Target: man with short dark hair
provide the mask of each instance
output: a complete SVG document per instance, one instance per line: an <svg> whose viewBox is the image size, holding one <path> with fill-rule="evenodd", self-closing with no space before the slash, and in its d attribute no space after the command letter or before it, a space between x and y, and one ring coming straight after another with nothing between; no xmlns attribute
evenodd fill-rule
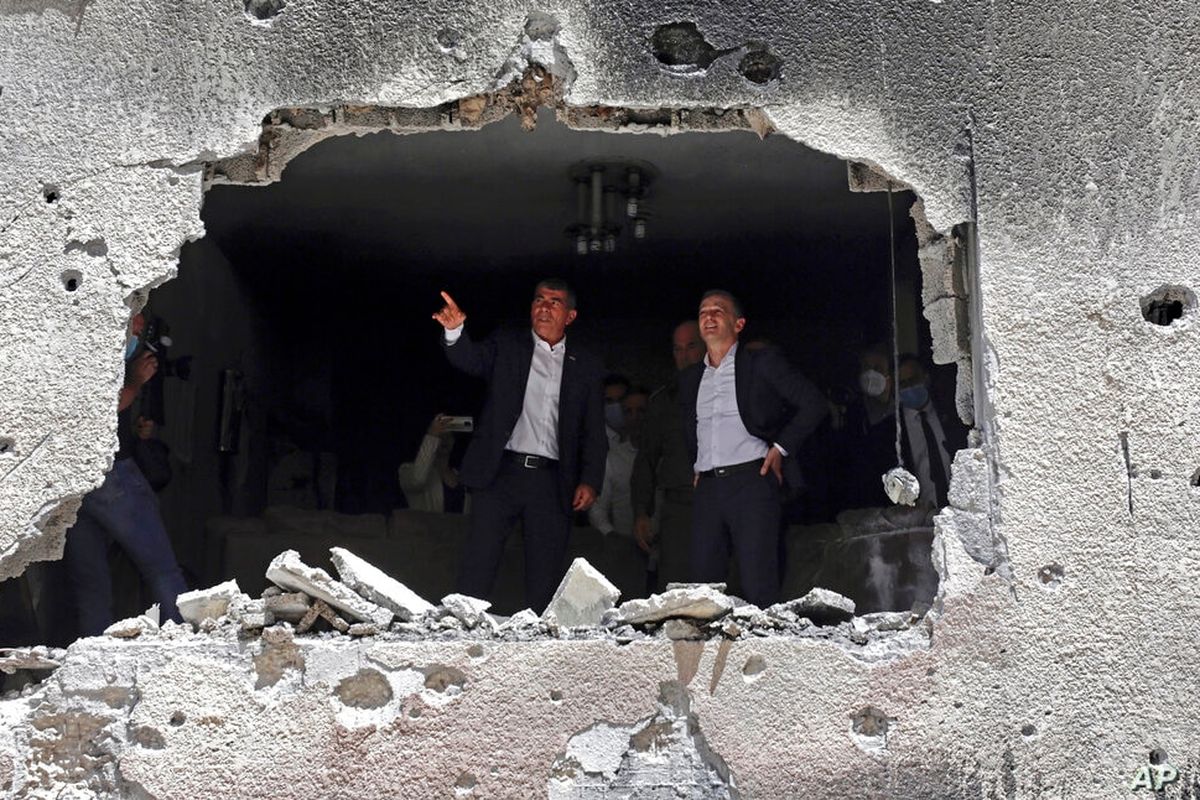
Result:
<svg viewBox="0 0 1200 800"><path fill-rule="evenodd" d="M740 302L726 290L712 290L701 296L698 323L707 351L704 361L686 369L680 377L680 408L684 421L684 431L695 475L691 555L692 581L708 582L725 580L731 549L737 556L745 599L763 608L777 601L780 586L779 543L784 472L789 472L789 483L799 486L799 470L792 457L829 411L821 391L790 365L777 348L769 346L753 350L738 347L738 336L747 323Z"/></svg>
<svg viewBox="0 0 1200 800"><path fill-rule="evenodd" d="M562 576L573 511L583 511L592 505L603 482L607 449L601 387L603 372L599 360L577 347L567 348L565 330L577 317L574 292L563 280L546 279L536 286L530 313L532 331L499 331L478 344L463 332L466 315L446 292L441 293L446 305L432 317L444 327L443 347L452 366L488 382L487 397L462 465L461 479L472 492L469 534L459 574L458 591L484 599L491 593L507 536L518 518L523 521L526 601L539 614L548 603Z"/></svg>

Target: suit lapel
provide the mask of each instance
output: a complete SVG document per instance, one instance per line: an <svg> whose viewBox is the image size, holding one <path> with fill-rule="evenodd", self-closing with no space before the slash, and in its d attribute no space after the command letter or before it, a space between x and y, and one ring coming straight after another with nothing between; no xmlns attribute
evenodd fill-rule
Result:
<svg viewBox="0 0 1200 800"><path fill-rule="evenodd" d="M739 342L734 354L735 378L735 393L738 405L738 411L744 425L748 428L748 415L751 408L750 401L750 389L752 374L752 353Z"/></svg>
<svg viewBox="0 0 1200 800"><path fill-rule="evenodd" d="M563 430L564 420L569 416L566 412L574 397L574 390L577 382L578 370L577 356L569 345L565 347L562 378L559 393L558 438L560 449L564 443Z"/></svg>

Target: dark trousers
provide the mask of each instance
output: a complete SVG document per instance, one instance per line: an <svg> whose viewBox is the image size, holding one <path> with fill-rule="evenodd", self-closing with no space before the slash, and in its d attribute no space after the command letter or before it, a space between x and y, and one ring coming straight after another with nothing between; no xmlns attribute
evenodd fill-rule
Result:
<svg viewBox="0 0 1200 800"><path fill-rule="evenodd" d="M671 490L679 494L673 496L671 492L666 493L660 506L659 528L657 541L659 554L656 591L663 592L668 582L687 582L691 573L691 534L693 511L692 490Z"/></svg>
<svg viewBox="0 0 1200 800"><path fill-rule="evenodd" d="M506 459L491 486L473 491L468 536L461 563L457 585L461 594L487 599L492 592L507 537L518 518L523 524L526 604L539 615L548 604L562 579L572 520L561 503L558 468L527 469Z"/></svg>
<svg viewBox="0 0 1200 800"><path fill-rule="evenodd" d="M761 476L756 469L721 477L700 477L694 495L691 552L692 581L703 582L725 582L731 552L736 555L745 600L763 608L777 602L780 587L779 548L781 509L781 489L774 475Z"/></svg>
<svg viewBox="0 0 1200 800"><path fill-rule="evenodd" d="M67 532L64 553L64 562L74 590L80 636L96 636L113 622L112 589L107 553L110 542L115 541L130 557L149 586L160 609L161 619L181 620L176 605L177 595L188 590L162 520L154 492L132 459L117 460L102 484L84 497L75 525Z"/></svg>

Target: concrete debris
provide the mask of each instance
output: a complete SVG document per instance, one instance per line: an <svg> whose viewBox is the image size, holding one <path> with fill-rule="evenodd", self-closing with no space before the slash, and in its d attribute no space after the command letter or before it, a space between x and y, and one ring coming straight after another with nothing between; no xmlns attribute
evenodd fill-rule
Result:
<svg viewBox="0 0 1200 800"><path fill-rule="evenodd" d="M832 625L851 620L854 615L855 605L854 601L835 592L818 587L811 590L801 598L774 605L767 609L768 615L793 621L784 615L789 613L797 617L806 617L814 624L820 626Z"/></svg>
<svg viewBox="0 0 1200 800"><path fill-rule="evenodd" d="M116 638L124 638L128 639L135 638L145 633L150 633L158 631L158 625L143 615L142 616L127 618L113 623L103 631L104 635Z"/></svg>
<svg viewBox="0 0 1200 800"><path fill-rule="evenodd" d="M491 606L490 602L460 594L453 593L444 597L441 601L446 610L462 623L466 629L473 629L484 622L485 613Z"/></svg>
<svg viewBox="0 0 1200 800"><path fill-rule="evenodd" d="M723 593L708 586L701 585L693 587L669 590L661 594L655 594L648 598L630 600L620 605L618 619L621 623L642 624L680 617L704 620L716 619L728 613L735 605L734 600Z"/></svg>
<svg viewBox="0 0 1200 800"><path fill-rule="evenodd" d="M274 615L266 609L264 599L251 600L247 598L246 602L236 603L231 607L229 615L239 623L243 631L251 631L263 628L274 623Z"/></svg>
<svg viewBox="0 0 1200 800"><path fill-rule="evenodd" d="M264 594L263 601L265 609L277 620L289 622L294 624L299 622L309 611L312 601L310 597L301 592L283 592L277 587L270 587ZM271 589L276 590L270 594Z"/></svg>
<svg viewBox="0 0 1200 800"><path fill-rule="evenodd" d="M236 580L231 580L206 589L199 589L179 594L176 602L180 613L185 621L197 627L203 619L217 619L226 614L232 602L239 597L246 597L241 591Z"/></svg>
<svg viewBox="0 0 1200 800"><path fill-rule="evenodd" d="M0 648L0 674L12 674L18 670L44 671L57 669L61 664L67 653L64 649L37 646L29 648Z"/></svg>
<svg viewBox="0 0 1200 800"><path fill-rule="evenodd" d="M375 623L381 627L390 624L394 616L393 612L364 598L344 584L333 579L323 569L311 567L305 564L295 550L287 550L272 560L265 577L282 588L302 592L335 608L356 620Z"/></svg>
<svg viewBox="0 0 1200 800"><path fill-rule="evenodd" d="M695 583L685 582L670 582L666 584L665 590L668 591L679 589L691 589L701 587L706 587L722 593L726 592L728 583L722 582Z"/></svg>
<svg viewBox="0 0 1200 800"><path fill-rule="evenodd" d="M353 637L376 636L380 633L379 627L373 623L356 623L349 625L348 634Z"/></svg>
<svg viewBox="0 0 1200 800"><path fill-rule="evenodd" d="M885 492L890 500L894 503L900 505L914 506L920 494L919 479L903 467L897 466L888 471L882 478Z"/></svg>
<svg viewBox="0 0 1200 800"><path fill-rule="evenodd" d="M368 600L392 611L401 621L408 621L433 611L435 607L403 584L387 575L380 569L343 548L333 546L330 550L332 560L342 582Z"/></svg>
<svg viewBox="0 0 1200 800"><path fill-rule="evenodd" d="M340 632L345 633L349 631L349 624L335 613L329 604L319 599L314 599L313 603L309 610L296 626L296 633L306 633L315 623L318 618L326 620L332 627Z"/></svg>
<svg viewBox="0 0 1200 800"><path fill-rule="evenodd" d="M668 619L662 626L662 631L667 638L673 640L701 640L705 638L704 635L695 623L682 619Z"/></svg>
<svg viewBox="0 0 1200 800"><path fill-rule="evenodd" d="M526 608L519 611L510 617L501 624L501 630L520 630L532 628L536 628L540 626L540 619L537 614L530 609Z"/></svg>
<svg viewBox="0 0 1200 800"><path fill-rule="evenodd" d="M593 627L599 625L605 611L614 607L621 593L604 575L593 567L584 558L576 558L571 564L542 616L543 620L553 616L560 627Z"/></svg>

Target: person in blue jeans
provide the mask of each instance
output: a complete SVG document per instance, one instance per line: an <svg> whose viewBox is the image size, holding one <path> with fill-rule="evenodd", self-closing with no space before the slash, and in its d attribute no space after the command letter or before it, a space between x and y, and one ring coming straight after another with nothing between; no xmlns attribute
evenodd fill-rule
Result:
<svg viewBox="0 0 1200 800"><path fill-rule="evenodd" d="M85 496L74 525L67 533L63 559L73 588L79 636L98 635L113 622L111 578L107 554L113 541L126 552L150 587L163 619L181 620L175 600L187 587L166 531L153 490L133 459L135 437L131 417L131 407L145 384L156 372L159 363L153 353L138 347L146 323L140 312L131 319L131 337L126 350L126 379L118 404L119 445L114 464L101 485Z"/></svg>

